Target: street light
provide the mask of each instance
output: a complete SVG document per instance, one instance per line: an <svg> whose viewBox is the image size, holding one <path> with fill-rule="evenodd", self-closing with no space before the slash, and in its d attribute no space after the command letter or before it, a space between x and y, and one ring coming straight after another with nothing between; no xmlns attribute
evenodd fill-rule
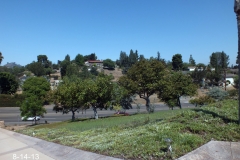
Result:
<svg viewBox="0 0 240 160"><path fill-rule="evenodd" d="M240 85L240 0L234 0L234 12L236 13L237 19L238 36L238 54L237 58L238 66L238 71L239 83ZM239 89L238 93L239 93L238 99L239 103L238 114L238 122L240 125L240 88L238 85L238 91Z"/></svg>

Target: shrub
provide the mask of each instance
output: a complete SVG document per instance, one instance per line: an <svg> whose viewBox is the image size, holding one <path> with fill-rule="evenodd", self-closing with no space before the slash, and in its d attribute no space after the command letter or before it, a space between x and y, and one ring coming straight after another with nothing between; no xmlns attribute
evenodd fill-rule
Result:
<svg viewBox="0 0 240 160"><path fill-rule="evenodd" d="M234 89L233 90L229 90L227 91L228 93L228 98L231 99L238 99L238 90Z"/></svg>
<svg viewBox="0 0 240 160"><path fill-rule="evenodd" d="M196 106L200 105L201 106L213 103L215 102L215 100L209 96L201 96L198 98L192 99L189 101L191 104L195 104Z"/></svg>
<svg viewBox="0 0 240 160"><path fill-rule="evenodd" d="M215 100L219 100L220 101L224 99L228 96L228 92L221 89L222 88L217 87L213 87L208 93L207 91L207 95L215 99Z"/></svg>
<svg viewBox="0 0 240 160"><path fill-rule="evenodd" d="M19 106L17 104L17 102L22 102L25 98L24 96L20 94L21 95L17 94L13 95L0 94L0 107L15 107Z"/></svg>

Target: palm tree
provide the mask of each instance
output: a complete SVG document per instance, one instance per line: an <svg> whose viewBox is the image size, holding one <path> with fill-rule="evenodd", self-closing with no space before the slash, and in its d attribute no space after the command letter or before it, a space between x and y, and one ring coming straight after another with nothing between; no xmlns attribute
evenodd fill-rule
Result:
<svg viewBox="0 0 240 160"><path fill-rule="evenodd" d="M1 51L0 54L0 65L1 63L4 58L2 55Z"/></svg>

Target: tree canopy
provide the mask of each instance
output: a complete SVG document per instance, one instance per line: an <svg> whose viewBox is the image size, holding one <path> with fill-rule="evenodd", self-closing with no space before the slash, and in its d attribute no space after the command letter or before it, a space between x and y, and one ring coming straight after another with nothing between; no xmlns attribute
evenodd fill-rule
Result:
<svg viewBox="0 0 240 160"><path fill-rule="evenodd" d="M0 65L1 63L4 58L2 55L1 51L0 54Z"/></svg>
<svg viewBox="0 0 240 160"><path fill-rule="evenodd" d="M17 82L15 75L14 77L11 73L5 72L0 72L0 94L15 94L17 90L19 83L18 85L18 80Z"/></svg>
<svg viewBox="0 0 240 160"><path fill-rule="evenodd" d="M229 57L226 53L222 51L223 52L213 52L210 57L210 65L216 69L216 70L221 69L226 69L228 67L229 63Z"/></svg>
<svg viewBox="0 0 240 160"><path fill-rule="evenodd" d="M183 62L182 59L182 55L180 54L175 54L174 56L173 54L172 61L172 66L174 70L178 70L178 71L182 69Z"/></svg>
<svg viewBox="0 0 240 160"><path fill-rule="evenodd" d="M128 71L126 75L120 77L118 83L130 92L132 95L136 93L137 94L146 101L146 107L148 112L150 112L150 101L149 97L156 92L158 85L158 81L164 76L165 66L160 62L155 59L151 60L146 60L142 59L144 60L139 61L132 66Z"/></svg>
<svg viewBox="0 0 240 160"><path fill-rule="evenodd" d="M108 68L109 69L114 69L115 67L115 63L110 59L105 59L107 60L103 60L103 66Z"/></svg>

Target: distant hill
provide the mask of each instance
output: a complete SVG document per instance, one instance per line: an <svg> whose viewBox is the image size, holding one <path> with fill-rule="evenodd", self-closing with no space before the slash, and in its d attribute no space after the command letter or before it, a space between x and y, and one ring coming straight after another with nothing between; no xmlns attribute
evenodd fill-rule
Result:
<svg viewBox="0 0 240 160"><path fill-rule="evenodd" d="M7 64L3 65L8 68L12 68L16 66L17 67L23 67L21 65L17 64L14 62L9 62L11 63L7 62Z"/></svg>

